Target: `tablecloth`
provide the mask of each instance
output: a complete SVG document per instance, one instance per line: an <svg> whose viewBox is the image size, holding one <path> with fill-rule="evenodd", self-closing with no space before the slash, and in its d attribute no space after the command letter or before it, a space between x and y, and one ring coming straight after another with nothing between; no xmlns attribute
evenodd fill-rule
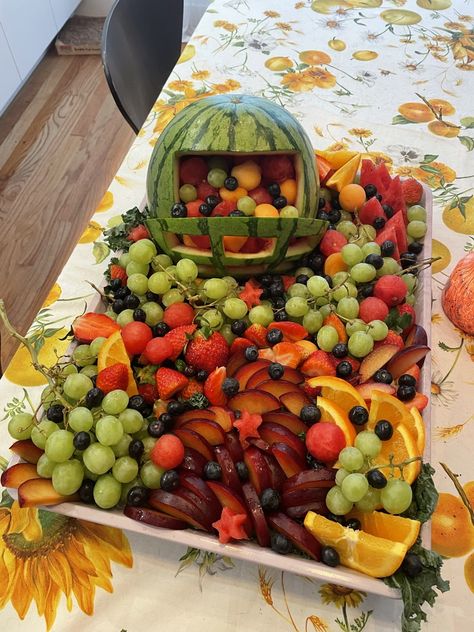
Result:
<svg viewBox="0 0 474 632"><path fill-rule="evenodd" d="M93 294L88 282L99 283L109 252L101 237L102 230L120 221L119 214L143 200L147 162L158 135L174 115L194 100L213 94L240 92L263 96L288 108L303 123L316 148L354 148L386 162L394 174L414 176L431 186L435 200L433 254L442 257L433 265L432 340L433 357L431 451L441 497L433 523L433 548L447 557L443 572L452 589L439 597L423 630L471 630L474 616L474 528L456 489L439 464L447 463L472 501L474 474L472 451L474 440L474 339L460 332L444 317L439 296L454 265L474 247L474 102L474 13L472 3L462 0L302 0L215 0L208 9L139 134L29 332L41 349L42 362L52 362L69 342L59 340ZM166 632L188 630L230 632L234 630L324 632L399 631L401 603L263 568L186 550L160 541L31 509L22 510L4 493L0 510L0 619L4 629L17 632L46 629L132 631L150 628ZM23 350L18 352L1 381L0 453L3 467L9 459L7 425L10 414L29 407L26 388L34 406L43 387L43 379L32 371Z"/></svg>

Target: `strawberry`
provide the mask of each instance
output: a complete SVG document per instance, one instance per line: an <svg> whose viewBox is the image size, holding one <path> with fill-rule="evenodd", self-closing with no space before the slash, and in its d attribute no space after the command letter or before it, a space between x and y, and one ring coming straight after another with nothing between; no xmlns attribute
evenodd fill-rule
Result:
<svg viewBox="0 0 474 632"><path fill-rule="evenodd" d="M409 409L414 407L421 411L426 407L429 401L427 395L417 392L414 398L408 401L404 402L405 406Z"/></svg>
<svg viewBox="0 0 474 632"><path fill-rule="evenodd" d="M400 349L404 348L404 342L401 336L392 330L389 331L385 339L380 341L376 342L374 346L374 349L379 347L385 345L389 344L398 346Z"/></svg>
<svg viewBox="0 0 474 632"><path fill-rule="evenodd" d="M247 348L252 345L251 341L247 340L246 338L238 337L236 338L235 338L231 345L230 349L230 353L231 357L233 355L239 351L243 351Z"/></svg>
<svg viewBox="0 0 474 632"><path fill-rule="evenodd" d="M423 194L423 188L420 182L413 178L409 178L402 181L401 185L402 189L403 195L405 202L408 206L417 204L421 201Z"/></svg>
<svg viewBox="0 0 474 632"><path fill-rule="evenodd" d="M107 338L115 332L120 330L120 326L113 320L104 314L89 312L76 318L72 324L72 328L75 338L82 343L89 343L98 337L103 337Z"/></svg>
<svg viewBox="0 0 474 632"><path fill-rule="evenodd" d="M207 378L204 384L204 394L211 404L215 406L224 406L227 402L227 398L222 388L223 383L227 376L225 366L221 366L213 370Z"/></svg>
<svg viewBox="0 0 474 632"><path fill-rule="evenodd" d="M308 336L308 331L300 324L289 321L283 321L279 322L275 322L271 323L268 327L269 330L274 329L278 329L282 332L283 336L283 341L288 342L295 342L300 341L304 339Z"/></svg>
<svg viewBox="0 0 474 632"><path fill-rule="evenodd" d="M169 399L178 392L185 388L189 384L189 379L181 373L175 370L164 367L162 367L157 370L155 377L156 385L160 399Z"/></svg>
<svg viewBox="0 0 474 632"><path fill-rule="evenodd" d="M116 363L100 371L97 376L96 382L96 386L102 390L106 394L114 390L122 390L126 391L128 386L129 376L128 367L124 364L120 363Z"/></svg>
<svg viewBox="0 0 474 632"><path fill-rule="evenodd" d="M343 343L347 342L348 338L344 323L341 320L334 312L330 312L325 318L323 322L324 325L329 325L336 329L339 338L339 342Z"/></svg>
<svg viewBox="0 0 474 632"><path fill-rule="evenodd" d="M317 350L312 353L304 362L301 368L302 373L308 377L325 376L336 376L336 372L334 364L331 361L330 355L326 352L321 350Z"/></svg>
<svg viewBox="0 0 474 632"><path fill-rule="evenodd" d="M178 327L192 324L194 319L195 313L193 307L188 303L174 303L166 308L163 315L163 321L172 329Z"/></svg>
<svg viewBox="0 0 474 632"><path fill-rule="evenodd" d="M175 328L166 334L163 338L167 340L172 344L173 348L173 352L170 358L176 360L183 350L194 332L198 326L194 325L186 325Z"/></svg>
<svg viewBox="0 0 474 632"><path fill-rule="evenodd" d="M294 343L285 342L281 342L273 346L272 350L275 357L274 361L288 367L295 368L300 364L304 355L303 350Z"/></svg>
<svg viewBox="0 0 474 632"><path fill-rule="evenodd" d="M145 225L141 224L130 230L127 236L127 240L135 242L144 239L149 239L150 235Z"/></svg>
<svg viewBox="0 0 474 632"><path fill-rule="evenodd" d="M262 325L255 323L248 327L244 333L244 337L249 340L258 347L263 348L268 346L268 343L266 339L267 332L267 328Z"/></svg>
<svg viewBox="0 0 474 632"><path fill-rule="evenodd" d="M158 392L154 384L139 384L138 387L138 392L144 399L147 404L153 405L158 398Z"/></svg>
<svg viewBox="0 0 474 632"><path fill-rule="evenodd" d="M416 315L415 311L413 307L407 303L395 306L400 316L407 314L411 317L411 320L407 326L403 330L402 334L407 334L412 327L416 322Z"/></svg>
<svg viewBox="0 0 474 632"><path fill-rule="evenodd" d="M244 301L249 309L256 305L259 305L261 301L259 296L262 294L263 290L258 283L258 282L253 279L246 282L243 290L239 294L239 298Z"/></svg>
<svg viewBox="0 0 474 632"><path fill-rule="evenodd" d="M120 279L122 286L125 286L128 277L124 268L117 264L111 264L109 267L110 280Z"/></svg>
<svg viewBox="0 0 474 632"><path fill-rule="evenodd" d="M203 335L199 334L189 342L186 348L185 355L186 363L199 370L203 369L210 373L216 368L227 364L229 356L229 347L224 337L219 332L214 332L208 339Z"/></svg>
<svg viewBox="0 0 474 632"><path fill-rule="evenodd" d="M204 388L202 384L195 379L190 379L188 384L181 392L181 396L185 399L189 399L193 395L197 393L203 393Z"/></svg>

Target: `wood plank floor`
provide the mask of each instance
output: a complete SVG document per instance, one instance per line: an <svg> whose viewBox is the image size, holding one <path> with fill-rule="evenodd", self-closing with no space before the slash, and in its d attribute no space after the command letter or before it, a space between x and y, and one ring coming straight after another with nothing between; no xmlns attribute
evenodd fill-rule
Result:
<svg viewBox="0 0 474 632"><path fill-rule="evenodd" d="M11 321L23 332L27 329L63 267L134 139L134 134L117 109L106 82L99 56L58 56L51 50L41 62L22 90L0 119L0 295L5 301ZM1 330L1 364L4 369L17 345Z"/></svg>

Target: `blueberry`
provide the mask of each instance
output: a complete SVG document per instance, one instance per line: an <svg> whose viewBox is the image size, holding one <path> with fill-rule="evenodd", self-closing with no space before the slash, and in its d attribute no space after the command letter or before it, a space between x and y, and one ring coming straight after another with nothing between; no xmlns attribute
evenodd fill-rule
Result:
<svg viewBox="0 0 474 632"><path fill-rule="evenodd" d="M301 274L296 277L295 282L298 283L305 285L306 285L309 279L309 277L308 276L304 274Z"/></svg>
<svg viewBox="0 0 474 632"><path fill-rule="evenodd" d="M238 336L242 336L246 330L247 326L246 322L242 320L237 320L232 322L231 326L231 330L234 335Z"/></svg>
<svg viewBox="0 0 474 632"><path fill-rule="evenodd" d="M318 253L315 253L309 258L308 265L314 272L318 274L318 273L322 272L324 264L324 256Z"/></svg>
<svg viewBox="0 0 474 632"><path fill-rule="evenodd" d="M333 347L332 352L333 356L337 358L342 358L346 356L348 352L348 348L346 344L342 343L338 343Z"/></svg>
<svg viewBox="0 0 474 632"><path fill-rule="evenodd" d="M183 374L187 377L193 377L196 373L196 372L195 368L189 365L186 365L183 371Z"/></svg>
<svg viewBox="0 0 474 632"><path fill-rule="evenodd" d="M366 477L368 481L370 486L376 489L381 489L385 487L387 483L387 480L385 476L381 471L377 469L367 471Z"/></svg>
<svg viewBox="0 0 474 632"><path fill-rule="evenodd" d="M147 488L143 486L133 486L128 492L127 497L126 504L130 506L144 506L147 501L149 492Z"/></svg>
<svg viewBox="0 0 474 632"><path fill-rule="evenodd" d="M415 377L409 374L404 374L399 377L398 381L398 385L401 386L411 386L415 387L416 385L416 381Z"/></svg>
<svg viewBox="0 0 474 632"><path fill-rule="evenodd" d="M273 328L268 331L266 335L266 339L269 345L272 346L276 344L281 342L283 339L283 333L280 329L276 328Z"/></svg>
<svg viewBox="0 0 474 632"><path fill-rule="evenodd" d="M176 218L183 218L187 217L187 208L185 204L180 202L174 204L171 209L171 217Z"/></svg>
<svg viewBox="0 0 474 632"><path fill-rule="evenodd" d="M206 197L204 201L205 201L206 205L210 206L212 209L219 204L220 200L219 196L214 195L210 195Z"/></svg>
<svg viewBox="0 0 474 632"><path fill-rule="evenodd" d="M382 207L387 218L388 219L390 219L394 214L394 210L390 205L384 204L383 203Z"/></svg>
<svg viewBox="0 0 474 632"><path fill-rule="evenodd" d="M364 188L366 195L367 199L368 199L375 196L377 193L377 188L372 184L367 184Z"/></svg>
<svg viewBox="0 0 474 632"><path fill-rule="evenodd" d="M143 322L147 321L146 320L146 313L143 309L139 308L136 308L133 313L133 317L134 321Z"/></svg>
<svg viewBox="0 0 474 632"><path fill-rule="evenodd" d="M268 193L273 197L271 198L276 198L281 195L280 194L280 187L278 183L272 183L267 187Z"/></svg>
<svg viewBox="0 0 474 632"><path fill-rule="evenodd" d="M91 438L88 432L84 431L80 431L74 435L73 444L75 449L80 450L84 450L89 446L91 442Z"/></svg>
<svg viewBox="0 0 474 632"><path fill-rule="evenodd" d="M374 380L375 382L387 384L391 384L393 380L393 378L391 374L388 370L384 369L378 369L374 375Z"/></svg>
<svg viewBox="0 0 474 632"><path fill-rule="evenodd" d="M336 367L336 374L337 376L342 378L346 378L350 376L352 372L352 367L351 363L345 360L339 362Z"/></svg>
<svg viewBox="0 0 474 632"><path fill-rule="evenodd" d="M322 210L319 210L317 213L317 219L319 219L325 221L329 221L329 217L328 213Z"/></svg>
<svg viewBox="0 0 474 632"><path fill-rule="evenodd" d="M155 337L161 337L168 333L170 329L169 329L168 325L164 322L159 322L154 326L152 330Z"/></svg>
<svg viewBox="0 0 474 632"><path fill-rule="evenodd" d="M304 422L308 424L312 424L318 422L321 417L321 412L319 408L315 405L310 404L302 407L300 413L300 419Z"/></svg>
<svg viewBox="0 0 474 632"><path fill-rule="evenodd" d="M319 197L318 204L318 210L323 210L326 204L326 199L323 197Z"/></svg>
<svg viewBox="0 0 474 632"><path fill-rule="evenodd" d="M408 401L413 399L416 395L416 390L414 386L403 386L403 385L398 387L397 392L397 397L402 401Z"/></svg>
<svg viewBox="0 0 474 632"><path fill-rule="evenodd" d="M334 287L333 286L333 282L332 279L330 275L324 274L323 276L326 280L330 288Z"/></svg>
<svg viewBox="0 0 474 632"><path fill-rule="evenodd" d="M163 413L159 416L159 420L164 426L164 430L169 430L173 425L174 421L173 417L170 413L166 412L167 413Z"/></svg>
<svg viewBox="0 0 474 632"><path fill-rule="evenodd" d="M374 430L375 434L379 437L380 440L385 441L390 439L393 435L393 426L388 420L382 419L376 423Z"/></svg>
<svg viewBox="0 0 474 632"><path fill-rule="evenodd" d="M125 308L124 300L122 299L117 299L113 301L112 305L112 309L116 314L120 314Z"/></svg>
<svg viewBox="0 0 474 632"><path fill-rule="evenodd" d="M401 566L402 571L408 576L412 578L416 577L423 569L422 563L418 555L412 553L408 553L405 558Z"/></svg>
<svg viewBox="0 0 474 632"><path fill-rule="evenodd" d="M332 209L328 214L328 221L332 224L336 224L340 221L341 217L341 213L340 210L336 209Z"/></svg>
<svg viewBox="0 0 474 632"><path fill-rule="evenodd" d="M159 302L160 298L161 297L157 294L150 291L147 291L145 295L147 300L147 301L154 302Z"/></svg>
<svg viewBox="0 0 474 632"><path fill-rule="evenodd" d="M273 280L270 274L265 274L261 276L259 280L261 286L268 288L272 283Z"/></svg>
<svg viewBox="0 0 474 632"><path fill-rule="evenodd" d="M249 474L247 466L244 461L239 461L235 463L236 470L240 480L244 481L248 480L249 476Z"/></svg>
<svg viewBox="0 0 474 632"><path fill-rule="evenodd" d="M281 195L273 199L272 204L276 207L274 208L281 209L288 205L287 198Z"/></svg>
<svg viewBox="0 0 474 632"><path fill-rule="evenodd" d="M281 379L284 373L284 367L279 363L275 362L270 364L268 368L268 373L271 379L276 380Z"/></svg>
<svg viewBox="0 0 474 632"><path fill-rule="evenodd" d="M208 375L207 371L203 369L200 369L196 374L196 378L198 382L203 382L207 379Z"/></svg>
<svg viewBox="0 0 474 632"><path fill-rule="evenodd" d="M244 354L247 361L252 362L256 361L258 358L258 349L257 347L252 345L246 348Z"/></svg>
<svg viewBox="0 0 474 632"><path fill-rule="evenodd" d="M275 313L274 316L274 320L277 322L283 322L287 320L288 318L288 316L285 310L281 309Z"/></svg>
<svg viewBox="0 0 474 632"><path fill-rule="evenodd" d="M375 254L369 254L365 259L365 263L372 265L376 270L380 269L383 266L384 262L382 256Z"/></svg>
<svg viewBox="0 0 474 632"><path fill-rule="evenodd" d="M130 294L130 289L126 286L119 288L114 294L115 299L123 299Z"/></svg>
<svg viewBox="0 0 474 632"><path fill-rule="evenodd" d="M228 190L233 191L237 189L238 187L238 182L236 178L232 176L230 176L225 179L224 183L224 187Z"/></svg>
<svg viewBox="0 0 474 632"><path fill-rule="evenodd" d="M272 303L275 308L276 309L280 309L284 308L286 303L285 299L281 296L277 296L277 297L273 299Z"/></svg>
<svg viewBox="0 0 474 632"><path fill-rule="evenodd" d="M140 395L133 395L129 400L128 407L141 413L142 413L143 409L147 407L147 403L146 403L144 398Z"/></svg>
<svg viewBox="0 0 474 632"><path fill-rule="evenodd" d="M161 477L160 482L160 486L162 490L170 492L178 488L180 484L179 475L176 470L171 469L164 472Z"/></svg>
<svg viewBox="0 0 474 632"><path fill-rule="evenodd" d="M356 518L351 518L346 521L345 526L351 529L355 530L359 530L361 529L361 525L360 521Z"/></svg>
<svg viewBox="0 0 474 632"><path fill-rule="evenodd" d="M337 514L328 513L326 517L327 517L327 519L342 525L344 526L345 524L345 520L344 516L336 515Z"/></svg>
<svg viewBox="0 0 474 632"><path fill-rule="evenodd" d="M165 425L161 419L159 420L153 420L148 426L147 431L150 436L154 438L158 438L164 434L165 430Z"/></svg>
<svg viewBox="0 0 474 632"><path fill-rule="evenodd" d="M118 290L121 286L121 280L118 278L114 278L116 279L111 279L109 286L112 291Z"/></svg>
<svg viewBox="0 0 474 632"><path fill-rule="evenodd" d="M171 400L167 405L167 413L172 416L174 416L178 415L182 413L186 410L186 407L183 402L180 402L175 400Z"/></svg>
<svg viewBox="0 0 474 632"><path fill-rule="evenodd" d="M235 395L239 392L239 384L238 380L233 377L225 378L222 384L222 390L226 396L231 397Z"/></svg>
<svg viewBox="0 0 474 632"><path fill-rule="evenodd" d="M101 389L97 387L94 387L88 391L85 397L84 403L86 407L90 409L96 407L100 405L105 395Z"/></svg>
<svg viewBox="0 0 474 632"><path fill-rule="evenodd" d="M262 491L260 497L260 501L262 508L265 512L270 512L277 511L279 508L281 500L281 496L277 490L272 488L267 488Z"/></svg>
<svg viewBox="0 0 474 632"><path fill-rule="evenodd" d="M321 549L321 561L325 564L331 567L335 567L339 565L340 559L338 552L332 547L328 546L322 546Z"/></svg>
<svg viewBox="0 0 474 632"><path fill-rule="evenodd" d="M222 476L222 471L221 467L217 462L213 461L209 461L204 465L203 473L204 477L208 480L220 480Z"/></svg>
<svg viewBox="0 0 474 632"><path fill-rule="evenodd" d="M128 450L129 456L139 461L144 453L144 446L143 442L139 439L133 439L128 446Z"/></svg>
<svg viewBox="0 0 474 632"><path fill-rule="evenodd" d="M351 408L349 412L349 419L354 425L359 426L364 425L368 420L368 412L366 408L358 405Z"/></svg>
<svg viewBox="0 0 474 632"><path fill-rule="evenodd" d="M380 216L377 216L373 221L373 226L376 230L380 230L381 229L385 226L386 220L384 217Z"/></svg>
<svg viewBox="0 0 474 632"><path fill-rule="evenodd" d="M389 257L394 253L395 249L395 245L393 241L389 240L385 240L381 245L380 247L381 251L381 255L384 257Z"/></svg>
<svg viewBox="0 0 474 632"><path fill-rule="evenodd" d="M421 253L423 249L423 244L419 242L415 241L408 245L408 251L413 254L417 255Z"/></svg>
<svg viewBox="0 0 474 632"><path fill-rule="evenodd" d="M281 534L274 532L271 536L271 547L274 552L284 555L291 553L293 547L291 541Z"/></svg>
<svg viewBox="0 0 474 632"><path fill-rule="evenodd" d="M63 422L64 416L63 411L64 407L59 404L54 404L48 408L46 415L48 420L52 421L55 423L59 423Z"/></svg>
<svg viewBox="0 0 474 632"><path fill-rule="evenodd" d="M383 199L381 194L377 193L375 196L379 202L382 202L382 198Z"/></svg>
<svg viewBox="0 0 474 632"><path fill-rule="evenodd" d="M82 502L88 504L94 504L94 498L93 493L95 482L89 479L84 479L79 490L79 497Z"/></svg>
<svg viewBox="0 0 474 632"><path fill-rule="evenodd" d="M245 216L245 213L243 211L236 209L234 210L232 210L229 214L229 216L234 217L241 217Z"/></svg>
<svg viewBox="0 0 474 632"><path fill-rule="evenodd" d="M138 297L134 294L130 294L123 299L125 308L134 310L135 309L140 306L140 301Z"/></svg>
<svg viewBox="0 0 474 632"><path fill-rule="evenodd" d="M413 253L407 252L405 252L400 254L400 263L402 267L402 269L406 269L410 267L411 266L416 265L417 261L417 255Z"/></svg>
<svg viewBox="0 0 474 632"><path fill-rule="evenodd" d="M207 217L211 215L213 208L208 204L204 203L199 206L199 213L204 216Z"/></svg>
<svg viewBox="0 0 474 632"><path fill-rule="evenodd" d="M366 283L361 285L358 287L358 292L360 299L367 298L373 295L374 286L375 285L370 283Z"/></svg>

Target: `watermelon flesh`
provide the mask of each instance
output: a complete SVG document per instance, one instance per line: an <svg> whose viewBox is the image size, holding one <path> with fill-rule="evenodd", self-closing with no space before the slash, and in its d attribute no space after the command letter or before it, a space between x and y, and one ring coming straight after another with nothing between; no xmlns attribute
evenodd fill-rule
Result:
<svg viewBox="0 0 474 632"><path fill-rule="evenodd" d="M359 217L360 221L364 224L368 224L373 225L374 220L378 217L386 218L385 213L379 200L375 196L372 197L364 204L359 212Z"/></svg>
<svg viewBox="0 0 474 632"><path fill-rule="evenodd" d="M384 162L376 166L370 159L363 159L361 164L360 185L364 187L369 184L375 185L378 193L383 195L390 185L392 179Z"/></svg>
<svg viewBox="0 0 474 632"><path fill-rule="evenodd" d="M397 175L391 182L387 190L382 194L383 198L383 203L392 207L395 214L401 212L405 225L408 223L407 212L400 178Z"/></svg>
<svg viewBox="0 0 474 632"><path fill-rule="evenodd" d="M388 227L386 225L384 228L376 237L374 241L380 246L384 241L389 240L393 242L395 246L394 253L391 255L396 261L400 262L400 255L397 238L397 233L395 228L393 225Z"/></svg>
<svg viewBox="0 0 474 632"><path fill-rule="evenodd" d="M399 252L402 253L408 252L407 251L408 246L407 241L405 224L403 219L403 215L400 211L391 217L387 222L384 228L393 226L397 237L397 244Z"/></svg>

